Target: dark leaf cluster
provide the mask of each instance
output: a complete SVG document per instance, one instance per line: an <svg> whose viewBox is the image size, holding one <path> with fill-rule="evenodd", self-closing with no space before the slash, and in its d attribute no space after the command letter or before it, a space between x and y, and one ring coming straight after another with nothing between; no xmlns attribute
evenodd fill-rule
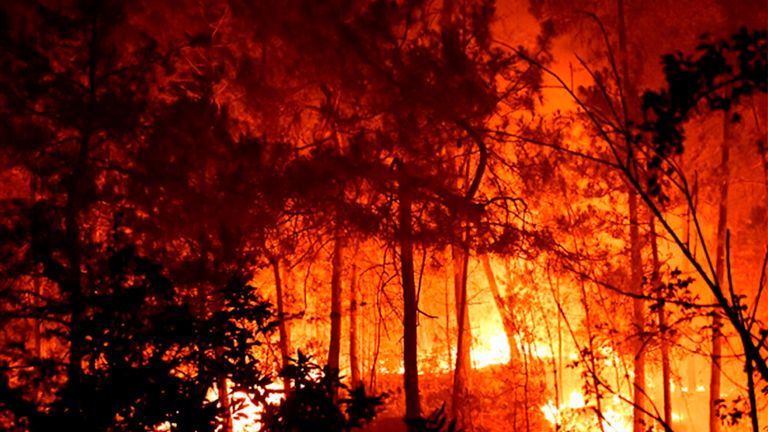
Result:
<svg viewBox="0 0 768 432"><path fill-rule="evenodd" d="M640 125L642 131L649 135L652 155L646 163L651 173L647 181L650 192L657 197L661 192L661 181L657 173L668 170L664 163L665 159L683 153L685 137L684 126L689 119L703 112L723 111L729 113L742 98L758 93L768 92L768 80L766 76L768 69L768 31L742 29L728 40L713 41L710 36L705 34L694 55L685 55L680 52L665 55L662 60L667 86L659 91L646 91L641 99L644 118ZM740 115L734 112L730 116L731 122L740 122Z"/></svg>
<svg viewBox="0 0 768 432"><path fill-rule="evenodd" d="M351 389L341 381L337 370L333 370L328 367L322 367L312 362L310 357L299 351L296 358L283 368L280 375L290 386L290 391L280 405L267 405L262 421L265 430L272 432L338 432L361 428L375 417L377 407L383 403L384 395L368 395L362 385ZM346 397L339 397L340 390L346 393Z"/></svg>

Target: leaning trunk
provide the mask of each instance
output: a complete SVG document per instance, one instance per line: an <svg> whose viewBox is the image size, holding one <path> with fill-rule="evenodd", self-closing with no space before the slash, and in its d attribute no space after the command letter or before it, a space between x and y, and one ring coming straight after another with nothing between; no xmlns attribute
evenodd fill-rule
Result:
<svg viewBox="0 0 768 432"><path fill-rule="evenodd" d="M514 322L514 318L506 302L502 297L492 268L490 264L490 260L487 254L482 254L481 259L484 271L497 308L501 317L503 326L509 347L510 357L510 365L518 357L517 348L514 337L516 329Z"/></svg>

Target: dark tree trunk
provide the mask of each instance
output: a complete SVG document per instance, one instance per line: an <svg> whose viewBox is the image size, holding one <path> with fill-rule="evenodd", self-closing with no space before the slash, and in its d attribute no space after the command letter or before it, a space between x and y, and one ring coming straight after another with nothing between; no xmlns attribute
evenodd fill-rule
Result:
<svg viewBox="0 0 768 432"><path fill-rule="evenodd" d="M642 264L639 225L639 210L638 195L631 187L628 194L630 241L630 292L634 293L632 322L637 335L637 339L633 367L634 371L633 392L633 432L643 432L645 428L644 410L645 406L645 376L644 329L644 303L641 297L642 293L643 268ZM629 72L627 42L624 1L618 0L618 28L622 86L625 97L624 104L624 119L626 150L628 155L633 152L630 124L636 109L636 93Z"/></svg>
<svg viewBox="0 0 768 432"><path fill-rule="evenodd" d="M227 378L223 375L218 375L216 379L217 392L219 397L220 409L220 414L222 418L221 432L233 432L233 426L232 409ZM219 348L216 351L216 356L220 359L223 354L223 350Z"/></svg>
<svg viewBox="0 0 768 432"><path fill-rule="evenodd" d="M666 310L663 298L658 307L657 313L659 324L659 336L662 367L663 412L663 416L666 430L669 430L672 424L671 382L671 373L669 355L669 342L667 338ZM653 289L658 290L659 295L665 295L664 291L659 289L660 281L660 263L655 225L655 216L652 215L649 223L653 265L653 273L652 277Z"/></svg>
<svg viewBox="0 0 768 432"><path fill-rule="evenodd" d="M342 308L341 304L342 290L341 281L343 261L343 242L337 228L334 237L334 246L332 260L331 289L331 308L330 317L331 329L328 359L328 366L333 370L338 371L339 367L341 338L341 322Z"/></svg>
<svg viewBox="0 0 768 432"><path fill-rule="evenodd" d="M357 271L356 264L353 263L351 267L350 292L350 298L349 317L350 321L349 338L349 350L350 372L351 387L355 388L361 383L360 370L360 365L358 349L358 320L357 285Z"/></svg>
<svg viewBox="0 0 768 432"><path fill-rule="evenodd" d="M271 262L272 269L275 282L278 324L279 342L279 347L281 355L281 368L289 364L290 346L289 334L287 326L284 304L284 292L280 271L279 257L272 257ZM288 394L290 390L289 384L286 380L284 384L285 393Z"/></svg>
<svg viewBox="0 0 768 432"><path fill-rule="evenodd" d="M721 292L725 279L724 275L725 269L726 237L728 209L727 205L729 188L729 152L730 130L729 113L725 111L723 122L723 133L721 147L721 160L719 172L720 180L719 210L718 215L715 271L718 285ZM720 430L720 420L717 414L717 407L721 398L720 392L721 388L722 325L722 317L719 310L714 310L712 316L712 343L710 378L709 421L710 432L716 432Z"/></svg>
<svg viewBox="0 0 768 432"><path fill-rule="evenodd" d="M413 251L412 214L412 201L411 192L408 185L401 180L399 191L399 225L400 261L404 307L403 315L404 349L404 384L406 404L405 418L409 420L416 419L420 416L420 402L418 378L417 347L417 317L418 309L414 274ZM415 431L415 427L408 428Z"/></svg>

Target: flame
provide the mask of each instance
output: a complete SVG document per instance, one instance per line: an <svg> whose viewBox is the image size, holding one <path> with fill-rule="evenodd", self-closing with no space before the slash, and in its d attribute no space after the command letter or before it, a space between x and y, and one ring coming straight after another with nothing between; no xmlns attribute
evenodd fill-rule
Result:
<svg viewBox="0 0 768 432"><path fill-rule="evenodd" d="M240 392L234 392L232 396L232 402L240 408L233 414L233 432L257 432L261 430L261 415L264 410L264 405L254 403L246 393ZM285 396L283 392L284 387L282 381L278 380L267 385L261 394L266 394L266 402L271 405L279 403Z"/></svg>
<svg viewBox="0 0 768 432"><path fill-rule="evenodd" d="M232 405L238 408L233 414L232 419L233 432L259 432L261 429L261 415L264 411L264 406L259 403L254 403L247 393L236 391L231 396ZM267 385L262 391L262 396L266 395L265 399L268 404L278 404L284 397L282 381L277 381ZM155 432L167 432L173 429L174 425L167 421L155 427ZM214 387L208 390L207 399L212 401L218 398L217 390ZM223 429L222 425L217 431Z"/></svg>
<svg viewBox="0 0 768 432"><path fill-rule="evenodd" d="M580 431L590 431L595 426L596 418L594 414L595 406L587 403L583 394L578 391L572 391L568 397L568 401L558 406L551 400L541 407L544 417L549 423L563 427L567 430ZM618 397L614 397L612 402L606 402L602 408L602 427L607 432L632 432L631 411L627 405L622 403Z"/></svg>
<svg viewBox="0 0 768 432"><path fill-rule="evenodd" d="M496 328L497 331L475 342L472 348L472 358L474 369L480 369L492 365L509 363L511 356L508 339L501 329ZM515 335L515 344L518 352L527 354L528 356L539 359L552 358L553 354L551 347L534 341L530 342L523 341L522 337Z"/></svg>
<svg viewBox="0 0 768 432"><path fill-rule="evenodd" d="M510 351L508 342L506 337L503 333L499 334L498 333L483 337L473 345L471 351L472 364L475 369L483 368L492 365L509 363L510 357Z"/></svg>

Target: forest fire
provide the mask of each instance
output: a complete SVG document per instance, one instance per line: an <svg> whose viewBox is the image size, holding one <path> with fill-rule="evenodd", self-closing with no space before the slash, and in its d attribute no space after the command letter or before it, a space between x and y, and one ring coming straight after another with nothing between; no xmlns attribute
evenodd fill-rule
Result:
<svg viewBox="0 0 768 432"><path fill-rule="evenodd" d="M768 79L768 6L765 1L515 0L5 0L0 2L0 429L15 432L83 431L224 432L385 432L579 431L619 432L766 431L768 427Z"/></svg>

